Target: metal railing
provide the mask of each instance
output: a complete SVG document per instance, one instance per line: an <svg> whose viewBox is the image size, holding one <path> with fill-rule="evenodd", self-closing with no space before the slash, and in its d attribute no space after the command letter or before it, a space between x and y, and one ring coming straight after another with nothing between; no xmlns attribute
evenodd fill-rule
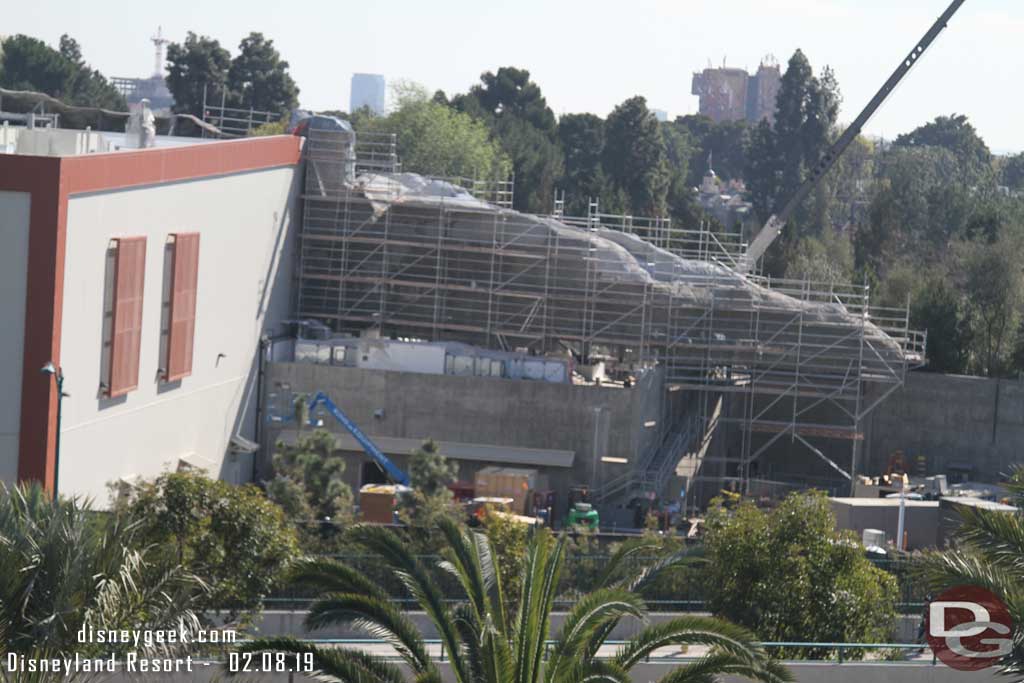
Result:
<svg viewBox="0 0 1024 683"><path fill-rule="evenodd" d="M816 659L804 658L782 660L791 663L813 663L817 662L887 664L898 662L913 665L934 666L938 664L937 656L925 644L909 643L861 643L778 641L758 641L751 644L768 650L793 650L828 651L831 656ZM389 641L373 638L311 638L298 640L303 643L344 647L389 646ZM684 651L661 654L652 654L643 659L645 663L662 663L667 664L687 662L703 657L706 650L700 649L697 654ZM427 646L432 660L442 662L449 660L444 641L437 639L423 639L423 643ZM545 661L558 641L548 638L544 643L544 655ZM928 655L916 659L894 658L894 653L907 654L914 652ZM629 644L629 640L605 640L604 645L617 647ZM390 655L378 655L389 661L403 661L397 654ZM596 655L598 659L609 659L615 656L614 652ZM877 653L875 658L855 656L862 653ZM239 643L248 642L240 639Z"/></svg>
<svg viewBox="0 0 1024 683"><path fill-rule="evenodd" d="M699 565L689 565L665 577L665 583L654 584L646 594L645 604L650 612L711 612L710 596L704 573ZM577 601L571 589L588 590L590 581L599 575L612 555L606 554L574 553L567 556L567 565L555 604L555 610L569 610ZM873 565L896 577L898 593L895 597L896 611L901 614L920 615L924 610L928 588L917 581L911 571L911 563L904 560L886 560L872 560ZM379 560L369 555L336 555L332 557L360 571L377 583L392 597L393 602L406 608L414 608L418 605L401 582L380 566ZM263 601L266 609L305 609L316 599L315 593L287 589L278 591ZM465 602L461 589L450 575L441 573L438 578L443 595L452 605ZM634 568L648 566L659 558L648 556L642 556L629 559L627 566ZM443 558L437 555L417 555L423 565L434 566Z"/></svg>

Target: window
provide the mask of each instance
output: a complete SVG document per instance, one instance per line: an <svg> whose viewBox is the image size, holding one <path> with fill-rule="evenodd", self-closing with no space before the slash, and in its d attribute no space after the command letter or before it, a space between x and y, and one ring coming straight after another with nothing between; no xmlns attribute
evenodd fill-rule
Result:
<svg viewBox="0 0 1024 683"><path fill-rule="evenodd" d="M110 364L106 387L108 396L115 397L124 395L137 388L138 383L145 271L146 237L132 237L113 239L114 261Z"/></svg>
<svg viewBox="0 0 1024 683"><path fill-rule="evenodd" d="M165 381L170 382L177 381L191 374L192 367L197 295L199 243L199 233L180 233L171 236L173 240L171 264L170 300Z"/></svg>

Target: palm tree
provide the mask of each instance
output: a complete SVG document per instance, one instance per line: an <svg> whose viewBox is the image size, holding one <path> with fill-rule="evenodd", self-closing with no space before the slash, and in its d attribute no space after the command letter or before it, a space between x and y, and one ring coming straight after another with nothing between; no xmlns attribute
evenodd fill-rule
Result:
<svg viewBox="0 0 1024 683"><path fill-rule="evenodd" d="M204 587L197 580L175 567L154 578L147 570L144 553L132 548L133 527L90 510L88 504L75 499L54 499L38 484L20 486L9 491L0 484L0 650L34 659L73 657L77 653L89 658L122 653L96 642L79 642L78 633L84 627L96 630L143 629L186 629L194 632L200 622L189 608L191 597ZM1 681L31 681L85 679L89 674L73 675L13 672L0 668ZM156 644L138 648L139 656L168 656L176 652L176 646Z"/></svg>
<svg viewBox="0 0 1024 683"><path fill-rule="evenodd" d="M954 586L969 585L985 588L997 596L1008 607L1014 627L1012 652L1000 663L1006 674L1024 674L1024 515L1019 511L1011 513L981 508L958 506L961 524L956 534L957 546L944 552L929 554L921 561L919 572L934 593ZM1014 505L1024 510L1024 468L1016 468L1007 486Z"/></svg>
<svg viewBox="0 0 1024 683"><path fill-rule="evenodd" d="M666 558L625 579L614 580L630 558L649 548L641 543L626 544L611 558L594 591L577 599L556 638L550 643L550 618L564 556L565 536L556 539L546 529L536 529L528 545L521 592L513 612L505 595L492 546L485 533L463 529L448 519L438 521L446 543L437 568L456 577L465 600L452 608L445 600L429 567L411 553L399 535L383 527L360 524L351 530L352 539L382 559L385 566L403 583L436 627L457 683L628 683L630 669L660 647L690 645L709 646L709 653L666 674L661 683L710 682L725 674L771 683L792 680L788 672L752 643L752 635L740 627L710 617L686 616L647 628L608 658L600 658L597 653L622 618L644 619L646 609L638 592L661 572L679 563L679 557ZM310 610L306 623L310 629L351 622L390 644L412 674L415 683L441 683L441 674L416 626L377 584L352 568L331 559L307 559L295 567L295 582L323 591ZM243 650L311 653L320 677L346 683L403 683L402 669L378 656L353 649L325 648L291 638L263 638L243 644Z"/></svg>

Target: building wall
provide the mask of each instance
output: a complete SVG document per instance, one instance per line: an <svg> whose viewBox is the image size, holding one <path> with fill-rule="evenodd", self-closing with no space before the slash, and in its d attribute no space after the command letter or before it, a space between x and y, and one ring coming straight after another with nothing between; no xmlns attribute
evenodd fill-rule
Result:
<svg viewBox="0 0 1024 683"><path fill-rule="evenodd" d="M591 485L619 475L632 467L639 451L653 440L661 423L663 389L659 378L650 372L632 389L589 387L533 381L395 372L299 363L269 363L265 383L267 394L325 391L368 436L413 438L476 444L573 451L575 455L573 468L550 468L548 482L552 488L563 489L571 485ZM477 469L495 463L466 461L459 476L470 480ZM603 456L627 458L627 464L600 462ZM272 428L262 440L269 445L275 441ZM343 429L328 419L324 426L335 431ZM396 456L396 463L402 468L405 459Z"/></svg>
<svg viewBox="0 0 1024 683"><path fill-rule="evenodd" d="M901 449L912 467L921 455L928 474L947 474L964 466L972 468L971 479L995 483L1021 461L1024 450L1024 382L919 372L909 373L905 386L888 397L879 409L874 410L866 421L865 473L877 474L884 470L892 453Z"/></svg>
<svg viewBox="0 0 1024 683"><path fill-rule="evenodd" d="M0 327L0 356L6 360L0 365L0 481L10 485L18 479L19 425L21 414L21 390L23 371L21 360L24 348L24 329L27 275L30 207L30 194L25 192L0 192L0 239L5 247L0 252L0 290L4 293L0 313L3 323Z"/></svg>
<svg viewBox="0 0 1024 683"><path fill-rule="evenodd" d="M832 510L836 518L836 529L855 531L858 538L862 538L865 529L875 529L884 531L888 541L896 542L898 537L899 519L899 500L887 499L883 503L874 499L844 498L833 498L830 502ZM938 501L906 501L904 528L908 550L929 549L938 545L939 505Z"/></svg>
<svg viewBox="0 0 1024 683"><path fill-rule="evenodd" d="M242 417L254 393L254 361L260 335L288 316L292 258L290 232L297 195L296 167L290 166L180 182L73 196L68 200L61 359L66 378L59 474L61 492L85 494L105 502L107 483L120 477L153 476L185 459L229 480L247 479L251 468L243 457L225 457L231 435L239 432L252 439L252 426ZM104 302L108 244L113 237L147 236L139 388L120 398L108 399L100 389L104 331ZM170 385L159 380L166 239L173 232L200 232L199 267L192 375Z"/></svg>
<svg viewBox="0 0 1024 683"><path fill-rule="evenodd" d="M747 104L749 75L745 70L733 68L720 68L718 69L706 69L702 72L693 74L691 93L699 96L699 113L710 118L716 122L742 120L747 117Z"/></svg>

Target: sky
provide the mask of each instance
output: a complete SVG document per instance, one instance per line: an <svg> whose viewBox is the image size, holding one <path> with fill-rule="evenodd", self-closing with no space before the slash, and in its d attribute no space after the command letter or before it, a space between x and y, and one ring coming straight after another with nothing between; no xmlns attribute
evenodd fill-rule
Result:
<svg viewBox="0 0 1024 683"><path fill-rule="evenodd" d="M948 4L950 0L705 0L514 0L359 1L326 0L190 3L60 0L15 3L3 13L0 34L26 33L55 45L63 32L77 39L88 62L108 76L146 76L153 70L154 50L149 38L160 25L166 37L181 42L189 30L214 37L234 53L240 40L251 31L260 31L274 40L299 86L301 106L314 109L347 109L352 72L382 73L389 81L410 80L450 94L467 90L483 72L508 65L529 69L556 114L588 111L604 116L619 102L638 94L647 98L649 107L668 111L671 117L697 112L698 98L690 94L692 73L713 64L755 69L767 54L784 63L800 47L817 70L828 64L835 70L844 98L839 120L851 121ZM1018 124L1024 105L1024 52L1019 48L1024 31L1024 4L1018 0L969 0L867 127L868 135L890 139L940 115L966 114L992 149L1003 154L1024 150L1024 139Z"/></svg>

